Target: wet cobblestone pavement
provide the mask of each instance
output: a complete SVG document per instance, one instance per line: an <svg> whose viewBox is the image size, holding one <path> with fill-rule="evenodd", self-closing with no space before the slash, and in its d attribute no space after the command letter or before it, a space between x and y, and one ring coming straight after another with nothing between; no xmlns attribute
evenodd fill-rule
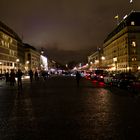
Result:
<svg viewBox="0 0 140 140"><path fill-rule="evenodd" d="M11 87L4 83L0 85L0 140L67 140L140 140L140 99L139 95L134 95L128 91L123 90L112 87L108 88L104 87L98 87L91 82L83 79L80 81L80 85L79 89L76 85L76 80L72 77L52 77L45 81L41 80L36 82L34 81L31 85L29 81L23 81L23 91L18 91L17 87Z"/></svg>

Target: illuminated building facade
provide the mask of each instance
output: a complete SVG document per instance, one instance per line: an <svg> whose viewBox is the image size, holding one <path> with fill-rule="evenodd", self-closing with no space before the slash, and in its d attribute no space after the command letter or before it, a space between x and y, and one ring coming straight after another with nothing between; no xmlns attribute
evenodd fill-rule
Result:
<svg viewBox="0 0 140 140"><path fill-rule="evenodd" d="M18 53L17 52L18 44L22 44L22 41L21 40L15 32L3 23L1 21L0 24L0 73L10 72L11 69L17 69L17 57Z"/></svg>
<svg viewBox="0 0 140 140"><path fill-rule="evenodd" d="M97 51L94 52L94 53L89 56L88 57L88 63L90 66L90 70L100 69L104 68L102 66L102 57L103 53L100 47L99 49L98 47Z"/></svg>
<svg viewBox="0 0 140 140"><path fill-rule="evenodd" d="M125 72L131 72L129 71L135 72L139 70L140 68L140 12L135 12L133 11L121 21L119 25L108 35L104 42L103 47L103 51L105 58L104 64L109 67L110 67L110 71Z"/></svg>
<svg viewBox="0 0 140 140"><path fill-rule="evenodd" d="M33 70L33 71L41 69L40 68L40 54L38 50L32 46L28 44L24 44L25 52L25 71L27 71L31 69Z"/></svg>
<svg viewBox="0 0 140 140"><path fill-rule="evenodd" d="M48 71L48 61L47 57L46 57L42 55L40 55L40 59L41 69L42 70Z"/></svg>

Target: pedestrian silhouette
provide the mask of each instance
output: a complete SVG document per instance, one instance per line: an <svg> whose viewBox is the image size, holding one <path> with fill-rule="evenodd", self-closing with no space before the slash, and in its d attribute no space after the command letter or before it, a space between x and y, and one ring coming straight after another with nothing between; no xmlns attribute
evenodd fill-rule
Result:
<svg viewBox="0 0 140 140"><path fill-rule="evenodd" d="M42 71L42 76L45 81L46 79L46 71Z"/></svg>
<svg viewBox="0 0 140 140"><path fill-rule="evenodd" d="M79 87L79 82L81 78L81 74L77 71L76 73L76 77L77 87Z"/></svg>
<svg viewBox="0 0 140 140"><path fill-rule="evenodd" d="M31 84L33 80L33 71L31 69L29 72L30 80Z"/></svg>
<svg viewBox="0 0 140 140"><path fill-rule="evenodd" d="M15 80L15 73L13 69L11 69L10 78L10 85L13 86L14 86L16 81Z"/></svg>
<svg viewBox="0 0 140 140"><path fill-rule="evenodd" d="M38 81L39 79L38 73L36 69L35 74L35 80Z"/></svg>
<svg viewBox="0 0 140 140"><path fill-rule="evenodd" d="M6 85L9 81L10 77L9 76L9 72L6 72L5 75L6 81Z"/></svg>
<svg viewBox="0 0 140 140"><path fill-rule="evenodd" d="M19 68L17 74L18 85L18 89L22 89L22 76L23 74L21 70Z"/></svg>

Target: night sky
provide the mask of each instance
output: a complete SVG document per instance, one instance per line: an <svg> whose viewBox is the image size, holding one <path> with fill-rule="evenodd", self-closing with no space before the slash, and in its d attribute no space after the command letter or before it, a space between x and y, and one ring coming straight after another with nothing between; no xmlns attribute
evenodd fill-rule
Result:
<svg viewBox="0 0 140 140"><path fill-rule="evenodd" d="M54 50L59 51L59 54L55 53L55 58L61 59L62 55L60 50L63 50L63 52L69 51L71 55L71 51L79 52L78 54L84 55L83 52L88 53L98 47L102 46L103 42L106 37L113 29L116 25L116 21L114 18L118 13L120 19L131 11L132 6L129 2L129 0L0 0L0 20L11 28L22 38L24 42L39 48L39 47L43 47L47 49L49 55L54 55L50 53ZM140 0L133 0L134 10L140 10ZM65 61L70 61L70 55L67 54Z"/></svg>

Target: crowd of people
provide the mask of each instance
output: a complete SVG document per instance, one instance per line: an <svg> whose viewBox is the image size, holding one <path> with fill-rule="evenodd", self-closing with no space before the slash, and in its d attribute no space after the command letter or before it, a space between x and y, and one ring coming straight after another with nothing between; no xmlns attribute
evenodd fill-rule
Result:
<svg viewBox="0 0 140 140"><path fill-rule="evenodd" d="M19 68L16 72L14 69L11 69L10 73L8 72L5 73L5 78L6 84L9 84L11 86L15 86L16 82L18 86L18 89L22 89L22 78L24 74ZM42 77L44 81L45 80L49 77L50 77L50 74L46 71L42 71L39 73L36 69L35 71L31 70L30 71L29 69L28 74L30 78L30 83L32 83L34 78L35 81L38 81L40 77ZM76 79L77 85L79 88L79 82L81 78L81 74L77 71L75 77L76 75Z"/></svg>
<svg viewBox="0 0 140 140"><path fill-rule="evenodd" d="M17 78L18 88L22 88L22 78L23 74L21 70L19 68L17 72L13 71L15 70L13 69L12 68L10 73L8 72L5 73L6 84L10 83L11 86L14 86L16 82L16 78Z"/></svg>
<svg viewBox="0 0 140 140"><path fill-rule="evenodd" d="M18 88L22 88L22 77L24 74L19 68L18 71L16 71L13 69L11 69L10 73L8 72L5 73L5 76L6 84L11 84L9 85L14 86L16 82L16 78L17 80ZM31 84L34 78L35 81L37 81L39 80L39 76L40 74L37 70L33 71L34 70L29 70L27 75L29 75ZM46 80L47 76L48 78L49 76L48 72L44 71L42 71L41 74L44 80Z"/></svg>

